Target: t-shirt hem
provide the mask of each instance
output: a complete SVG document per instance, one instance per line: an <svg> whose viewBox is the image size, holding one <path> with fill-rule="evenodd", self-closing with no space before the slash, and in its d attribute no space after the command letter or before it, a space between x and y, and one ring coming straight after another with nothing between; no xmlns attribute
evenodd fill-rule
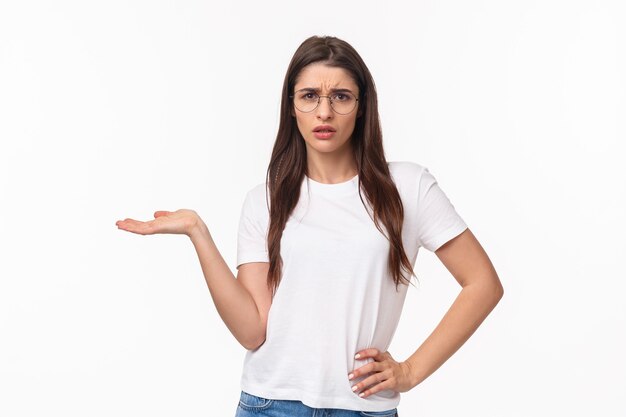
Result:
<svg viewBox="0 0 626 417"><path fill-rule="evenodd" d="M313 396L304 394L301 390L287 389L277 389L275 388L270 391L266 391L257 387L249 387L242 382L240 387L244 391L253 395L268 399L282 400L299 401L308 406L314 408L325 408L342 409L354 411L368 411L375 412L386 411L398 407L400 400L392 400L388 402L378 402L374 403L367 399L361 399L357 394L353 394L358 402L362 402L358 409L355 409L355 402L335 397L326 397L317 393Z"/></svg>
<svg viewBox="0 0 626 417"><path fill-rule="evenodd" d="M245 255L240 255L237 261L237 268L241 265L245 263L256 262L269 262L268 255L264 252L259 252L255 253L249 253Z"/></svg>
<svg viewBox="0 0 626 417"><path fill-rule="evenodd" d="M469 227L463 222L455 225L449 228L444 232L439 234L437 238L431 241L428 245L424 244L424 247L432 252L434 252L446 243L454 238L459 235Z"/></svg>

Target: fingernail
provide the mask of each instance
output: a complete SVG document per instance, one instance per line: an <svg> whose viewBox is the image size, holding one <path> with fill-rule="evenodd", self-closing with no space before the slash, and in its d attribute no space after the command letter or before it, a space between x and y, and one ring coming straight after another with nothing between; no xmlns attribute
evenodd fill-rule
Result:
<svg viewBox="0 0 626 417"><path fill-rule="evenodd" d="M365 394L364 393L360 393L359 396L359 397L363 397Z"/></svg>
<svg viewBox="0 0 626 417"><path fill-rule="evenodd" d="M360 354L356 354L355 357L355 359L359 359L361 355Z"/></svg>
<svg viewBox="0 0 626 417"><path fill-rule="evenodd" d="M353 373L350 373L348 376L349 379L352 379L354 375Z"/></svg>
<svg viewBox="0 0 626 417"><path fill-rule="evenodd" d="M352 390L353 392L357 390L357 388L358 390L357 385L356 385L352 387Z"/></svg>

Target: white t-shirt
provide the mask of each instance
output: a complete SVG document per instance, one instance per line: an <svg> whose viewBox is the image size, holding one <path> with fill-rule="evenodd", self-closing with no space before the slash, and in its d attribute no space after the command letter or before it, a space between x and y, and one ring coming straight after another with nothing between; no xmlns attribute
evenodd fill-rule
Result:
<svg viewBox="0 0 626 417"><path fill-rule="evenodd" d="M397 292L392 277L386 270L390 244L376 227L358 195L358 175L348 181L336 184L319 183L305 176L301 188L300 198L283 231L281 246L283 265L282 278L269 311L265 342L258 349L246 351L240 388L251 394L271 399L298 400L313 408L336 408L365 411L383 411L398 407L401 394L388 389L362 398L350 388L367 376L348 380L347 374L374 359L356 360L354 356L358 350L374 347L383 352L388 349L400 318L408 286L401 282ZM427 168L413 162L398 161L387 163L404 205L403 242L409 260L414 266L420 246L433 252L466 229L466 225ZM242 208L238 233L237 266L249 262L269 262L266 240L270 222L264 182L248 191Z"/></svg>

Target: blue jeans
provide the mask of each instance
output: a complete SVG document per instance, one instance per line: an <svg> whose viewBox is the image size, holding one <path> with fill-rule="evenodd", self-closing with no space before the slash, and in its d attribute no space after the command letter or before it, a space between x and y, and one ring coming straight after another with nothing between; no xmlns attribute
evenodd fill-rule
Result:
<svg viewBox="0 0 626 417"><path fill-rule="evenodd" d="M397 408L385 411L358 411L342 409L322 408L312 408L304 404L300 401L268 399L260 397L241 391L239 403L236 412L235 417L398 417Z"/></svg>

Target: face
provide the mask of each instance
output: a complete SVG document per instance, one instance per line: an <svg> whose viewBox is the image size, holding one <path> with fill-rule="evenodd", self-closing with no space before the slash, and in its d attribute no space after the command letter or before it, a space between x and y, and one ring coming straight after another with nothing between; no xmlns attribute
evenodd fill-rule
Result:
<svg viewBox="0 0 626 417"><path fill-rule="evenodd" d="M357 116L359 112L359 102L353 111L348 114L337 114L330 105L329 99L322 97L317 108L310 112L303 112L294 107L292 109L292 115L296 118L297 124L306 144L307 152L331 153L342 152L351 152L349 141L354 130ZM330 96L336 89L348 89L354 96L358 98L359 92L357 84L348 72L342 68L328 66L322 63L313 63L303 68L296 80L293 93L303 89L314 89L319 96ZM324 135L314 131L322 125L329 126L334 133Z"/></svg>

